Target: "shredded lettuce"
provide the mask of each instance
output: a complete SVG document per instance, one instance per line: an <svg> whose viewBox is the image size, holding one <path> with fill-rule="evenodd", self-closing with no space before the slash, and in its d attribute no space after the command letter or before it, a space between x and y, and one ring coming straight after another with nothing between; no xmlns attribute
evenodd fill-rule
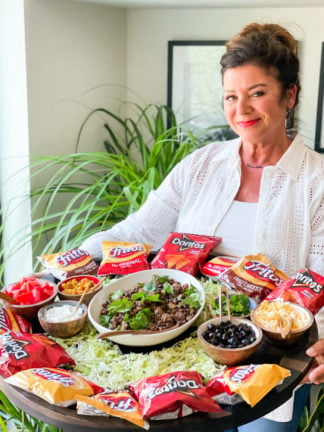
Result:
<svg viewBox="0 0 324 432"><path fill-rule="evenodd" d="M149 376L158 375L180 370L185 371L192 370L199 371L206 382L220 372L225 367L214 362L205 352L201 346L195 331L188 337L170 347L163 348L146 353L139 353L131 352L123 355L118 345L111 342L107 339L97 339L94 327L88 322L82 331L77 335L69 339L56 339L76 362L74 370L101 386L115 390L124 388L131 382ZM215 293L218 285L209 280L204 283L207 297ZM204 314L208 320L207 308Z"/></svg>

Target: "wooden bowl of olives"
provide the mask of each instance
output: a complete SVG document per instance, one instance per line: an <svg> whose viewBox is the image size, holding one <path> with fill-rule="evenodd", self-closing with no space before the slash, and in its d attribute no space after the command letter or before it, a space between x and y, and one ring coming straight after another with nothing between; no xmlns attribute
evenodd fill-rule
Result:
<svg viewBox="0 0 324 432"><path fill-rule="evenodd" d="M220 321L219 318L213 318L200 325L197 331L197 335L200 342L206 353L218 363L229 366L241 364L247 360L256 350L262 339L263 335L262 331L257 325L253 324L250 320L241 318L234 318L227 320Z"/></svg>

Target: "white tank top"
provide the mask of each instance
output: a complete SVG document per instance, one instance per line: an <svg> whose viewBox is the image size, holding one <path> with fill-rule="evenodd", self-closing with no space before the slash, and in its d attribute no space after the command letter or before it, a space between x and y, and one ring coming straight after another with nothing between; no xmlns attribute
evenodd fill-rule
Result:
<svg viewBox="0 0 324 432"><path fill-rule="evenodd" d="M256 253L253 248L255 229L255 223L258 203L250 203L237 201L233 201L231 206L216 230L215 235L221 237L222 239L221 243L213 251L218 255L225 255L241 257L249 254Z"/></svg>

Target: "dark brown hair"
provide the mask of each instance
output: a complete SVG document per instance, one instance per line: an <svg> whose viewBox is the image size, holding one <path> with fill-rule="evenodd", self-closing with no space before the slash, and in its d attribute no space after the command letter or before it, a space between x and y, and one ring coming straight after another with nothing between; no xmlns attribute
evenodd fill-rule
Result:
<svg viewBox="0 0 324 432"><path fill-rule="evenodd" d="M295 106L297 105L300 90L299 69L299 60L296 53L297 49L297 43L293 36L284 28L276 24L263 24L253 23L244 27L240 33L226 43L226 51L220 60L222 76L227 69L243 65L247 63L251 63L268 70L273 69L277 72L277 78L282 84L284 91L293 85L297 85L297 90Z"/></svg>

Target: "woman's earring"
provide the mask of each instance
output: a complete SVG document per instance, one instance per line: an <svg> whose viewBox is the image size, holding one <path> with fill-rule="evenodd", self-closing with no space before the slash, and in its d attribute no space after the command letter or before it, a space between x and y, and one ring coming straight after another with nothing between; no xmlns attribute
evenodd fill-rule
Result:
<svg viewBox="0 0 324 432"><path fill-rule="evenodd" d="M285 128L288 130L293 129L294 125L294 121L293 117L292 112L291 110L287 110L286 114L285 123Z"/></svg>

